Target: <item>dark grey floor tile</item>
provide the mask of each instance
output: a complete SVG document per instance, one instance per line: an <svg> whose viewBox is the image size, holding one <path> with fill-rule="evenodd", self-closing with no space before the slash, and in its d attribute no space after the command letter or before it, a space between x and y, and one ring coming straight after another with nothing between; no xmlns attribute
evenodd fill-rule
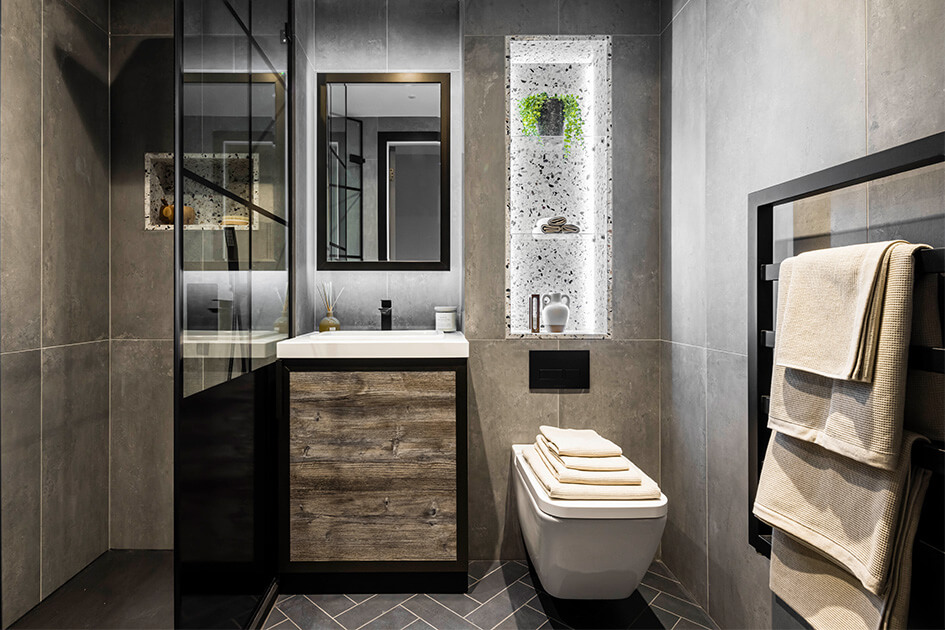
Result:
<svg viewBox="0 0 945 630"><path fill-rule="evenodd" d="M468 586L471 586L477 582L478 580L471 575L468 575Z"/></svg>
<svg viewBox="0 0 945 630"><path fill-rule="evenodd" d="M425 595L419 595L403 603L404 607L435 628L454 630L477 630L475 626L429 597Z"/></svg>
<svg viewBox="0 0 945 630"><path fill-rule="evenodd" d="M673 628L680 619L680 617L676 615L658 608L647 608L630 626L631 630L656 630L663 629L668 630Z"/></svg>
<svg viewBox="0 0 945 630"><path fill-rule="evenodd" d="M355 602L346 596L338 594L316 594L314 595L306 595L307 598L331 616L335 617L355 606Z"/></svg>
<svg viewBox="0 0 945 630"><path fill-rule="evenodd" d="M421 619L418 618L417 620L408 626L405 630L437 630Z"/></svg>
<svg viewBox="0 0 945 630"><path fill-rule="evenodd" d="M664 592L659 594L655 600L650 605L658 607L695 622L706 627L713 627L714 623L701 607L689 601L674 597Z"/></svg>
<svg viewBox="0 0 945 630"><path fill-rule="evenodd" d="M276 603L277 605L283 601L287 600L293 597L295 597L295 595L291 594L279 594L276 599Z"/></svg>
<svg viewBox="0 0 945 630"><path fill-rule="evenodd" d="M629 597L621 600L565 600L554 598L540 590L537 598L532 600L528 605L545 613L550 620L556 621L577 629L592 628L596 629L619 628L627 628L647 607L647 603L637 591Z"/></svg>
<svg viewBox="0 0 945 630"><path fill-rule="evenodd" d="M336 617L336 621L349 630L353 630L378 617L403 602L411 596L403 594L377 594Z"/></svg>
<svg viewBox="0 0 945 630"><path fill-rule="evenodd" d="M674 581L678 581L673 573L662 562L658 560L654 560L648 569L648 571L669 579Z"/></svg>
<svg viewBox="0 0 945 630"><path fill-rule="evenodd" d="M536 630L548 622L547 617L542 613L529 606L522 606L495 627L498 630L512 629L523 630Z"/></svg>
<svg viewBox="0 0 945 630"><path fill-rule="evenodd" d="M407 627L419 618L409 611L400 606L397 606L362 627L363 630L401 630Z"/></svg>
<svg viewBox="0 0 945 630"><path fill-rule="evenodd" d="M661 576L654 573L647 573L641 583L655 589L682 599L689 600L690 596L678 582Z"/></svg>
<svg viewBox="0 0 945 630"><path fill-rule="evenodd" d="M511 562L507 562L496 570L486 576L470 588L468 593L470 597L482 603L484 603L513 583L517 581L527 573L527 569L517 563Z"/></svg>
<svg viewBox="0 0 945 630"><path fill-rule="evenodd" d="M476 580L481 579L499 567L502 563L499 561L470 561L468 568L468 575Z"/></svg>
<svg viewBox="0 0 945 630"><path fill-rule="evenodd" d="M356 603L360 603L372 597L372 594L346 594L346 598L347 597Z"/></svg>
<svg viewBox="0 0 945 630"><path fill-rule="evenodd" d="M343 628L328 615L305 597L294 597L279 604L279 609L297 626L305 630L315 630L330 629L337 630Z"/></svg>
<svg viewBox="0 0 945 630"><path fill-rule="evenodd" d="M286 615L278 608L274 607L271 611L263 626L263 630L268 630L281 623L287 619Z"/></svg>
<svg viewBox="0 0 945 630"><path fill-rule="evenodd" d="M533 579L530 573L527 573L521 577L519 581L530 586L534 588L536 587Z"/></svg>
<svg viewBox="0 0 945 630"><path fill-rule="evenodd" d="M648 604L652 602L655 597L659 594L659 591L644 584L640 584L637 589L640 594Z"/></svg>
<svg viewBox="0 0 945 630"><path fill-rule="evenodd" d="M464 594L459 594L450 593L446 594L429 594L430 597L459 615L464 617L476 609L480 607L480 603Z"/></svg>
<svg viewBox="0 0 945 630"><path fill-rule="evenodd" d="M488 630L494 627L511 614L520 608L537 595L533 588L519 582L515 582L506 589L498 593L481 607L466 618L479 627Z"/></svg>
<svg viewBox="0 0 945 630"><path fill-rule="evenodd" d="M673 630L710 630L704 626L703 626L685 618L681 618L677 624L673 628Z"/></svg>
<svg viewBox="0 0 945 630"><path fill-rule="evenodd" d="M267 627L267 630L297 630L297 628L289 618L285 618L279 623L271 627ZM236 623L233 627L240 627L240 623Z"/></svg>

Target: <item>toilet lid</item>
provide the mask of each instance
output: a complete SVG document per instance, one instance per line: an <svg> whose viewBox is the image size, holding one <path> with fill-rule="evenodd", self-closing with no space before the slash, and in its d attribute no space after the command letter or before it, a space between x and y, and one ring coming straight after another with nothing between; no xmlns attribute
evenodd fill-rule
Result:
<svg viewBox="0 0 945 630"><path fill-rule="evenodd" d="M659 499L645 500L564 500L551 498L523 456L522 451L527 445L513 445L514 463L517 473L522 477L529 492L541 511L549 515L564 518L607 519L634 518L658 518L666 515L668 499L662 492Z"/></svg>

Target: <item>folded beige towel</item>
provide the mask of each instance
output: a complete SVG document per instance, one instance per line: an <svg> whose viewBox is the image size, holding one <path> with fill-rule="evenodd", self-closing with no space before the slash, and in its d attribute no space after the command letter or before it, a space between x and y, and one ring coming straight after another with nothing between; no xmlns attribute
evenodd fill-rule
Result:
<svg viewBox="0 0 945 630"><path fill-rule="evenodd" d="M583 484L569 484L558 482L534 445L527 445L522 452L527 462L532 469L550 497L554 499L585 500L644 500L657 499L661 496L659 487L654 481L643 473L641 485L625 486L607 486Z"/></svg>
<svg viewBox="0 0 945 630"><path fill-rule="evenodd" d="M775 359L777 365L809 372L834 379L871 382L891 248L901 240L809 251L784 261L781 265L778 305L785 304L778 319L777 344ZM784 282L783 271L789 269L790 282Z"/></svg>
<svg viewBox="0 0 945 630"><path fill-rule="evenodd" d="M632 463L625 456L603 457L579 457L555 454L558 459L564 466L573 470L594 471L626 471L631 469ZM543 443L550 451L550 446L547 440L542 434L537 435L537 442Z"/></svg>
<svg viewBox="0 0 945 630"><path fill-rule="evenodd" d="M878 469L828 451L814 444L777 433L772 434L766 454L753 509L754 514L763 521L816 549L854 575L869 592L880 595L885 591L893 560L896 539L904 514L904 506L911 476L911 450L914 442L927 439L907 431L902 441L898 468L893 471Z"/></svg>
<svg viewBox="0 0 945 630"><path fill-rule="evenodd" d="M914 270L913 251L927 246L900 243L891 247L872 383L835 380L808 372L775 365L773 371L768 426L782 433L818 444L831 451L883 469L895 469L902 434L908 352L912 315L912 295ZM793 281L792 265L781 265L777 322L776 355L780 350L785 324L786 295Z"/></svg>
<svg viewBox="0 0 945 630"><path fill-rule="evenodd" d="M891 571L886 589L882 595L871 593L852 575L821 554L777 529L773 529L770 574L770 589L817 630L833 630L839 628L854 630L893 630L906 628L911 588L913 546L922 506L931 475L930 471L916 470L908 492L902 523L896 538Z"/></svg>
<svg viewBox="0 0 945 630"><path fill-rule="evenodd" d="M642 472L633 464L628 470L616 471L589 471L568 469L563 463L558 455L549 450L539 434L536 446L542 457L547 462L556 480L562 483L577 484L606 485L640 485L642 481Z"/></svg>
<svg viewBox="0 0 945 630"><path fill-rule="evenodd" d="M599 435L596 431L588 429L564 429L543 425L539 427L541 434L546 438L550 449L559 455L587 457L610 457L622 455L622 449L614 443Z"/></svg>
<svg viewBox="0 0 945 630"><path fill-rule="evenodd" d="M905 399L905 428L921 434L932 440L945 442L945 374L922 370L909 370L908 374ZM938 274L922 274L916 281L914 290L911 344L917 346L942 348L943 344L941 321L942 302L938 292Z"/></svg>

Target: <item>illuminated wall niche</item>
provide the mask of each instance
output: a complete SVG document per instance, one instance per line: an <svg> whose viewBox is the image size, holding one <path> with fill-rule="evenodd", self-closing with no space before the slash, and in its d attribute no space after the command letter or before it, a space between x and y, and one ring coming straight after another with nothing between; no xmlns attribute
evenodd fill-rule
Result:
<svg viewBox="0 0 945 630"><path fill-rule="evenodd" d="M507 163L508 169L506 263L506 337L602 338L611 336L612 175L611 38L606 36L507 37ZM540 92L577 95L584 120L583 143L573 146L569 157L565 158L563 136L524 136L518 105L525 96ZM528 311L529 296L554 292L566 293L571 299L570 317L564 333L550 333L542 321L542 332L530 333ZM580 229L580 233L541 234L540 223L553 216L564 216Z"/></svg>

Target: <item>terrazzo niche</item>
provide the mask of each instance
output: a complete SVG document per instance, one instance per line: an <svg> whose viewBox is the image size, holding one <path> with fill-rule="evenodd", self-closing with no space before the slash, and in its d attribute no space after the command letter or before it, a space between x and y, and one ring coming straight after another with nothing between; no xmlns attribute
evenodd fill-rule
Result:
<svg viewBox="0 0 945 630"><path fill-rule="evenodd" d="M506 38L507 118L507 141L506 338L609 338L611 334L612 238L612 175L611 38L607 36L518 36ZM551 96L576 95L583 121L583 140L574 142L566 155L564 136L525 135L519 108L523 98L544 92ZM529 302L531 294L545 295L556 291L570 297L570 315L564 332L552 334L543 321L539 333L530 331ZM552 217L565 217L573 232L543 233L542 227Z"/></svg>

